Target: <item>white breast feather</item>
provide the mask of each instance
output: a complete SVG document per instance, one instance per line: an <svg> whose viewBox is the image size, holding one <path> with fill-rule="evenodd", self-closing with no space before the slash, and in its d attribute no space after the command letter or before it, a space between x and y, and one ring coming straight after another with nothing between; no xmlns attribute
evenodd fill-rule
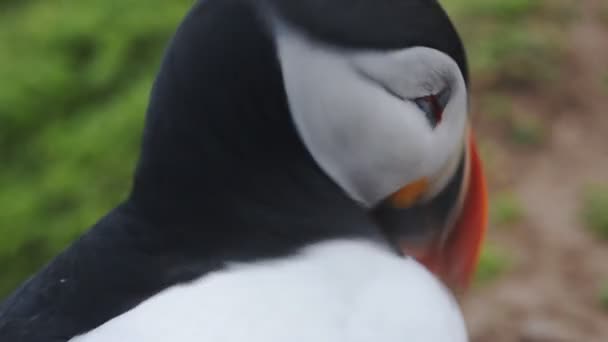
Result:
<svg viewBox="0 0 608 342"><path fill-rule="evenodd" d="M135 308L82 336L73 338L70 342L107 342L111 341L146 342L392 342L462 342L467 341L465 327L458 307L454 300L432 275L412 259L403 259L380 246L360 241L333 241L307 248L302 253L286 259L234 266L204 277L189 284L172 287L151 298Z"/></svg>

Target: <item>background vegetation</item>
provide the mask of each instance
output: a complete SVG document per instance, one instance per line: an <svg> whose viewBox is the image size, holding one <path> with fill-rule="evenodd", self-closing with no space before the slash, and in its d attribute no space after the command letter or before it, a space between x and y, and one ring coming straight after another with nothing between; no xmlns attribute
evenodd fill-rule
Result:
<svg viewBox="0 0 608 342"><path fill-rule="evenodd" d="M558 337L566 341L598 341L608 332L601 322L607 303L608 267L588 261L606 257L608 230L608 151L604 133L607 129L608 61L608 5L596 0L442 0L465 38L473 76L473 110L492 191L492 231L480 265L477 286L465 308L476 341L513 341L536 336L544 320L559 321L572 328ZM134 168L149 90L165 44L193 0L149 1L117 0L0 0L0 299L124 197ZM545 299L537 301L522 300L532 293ZM556 329L541 329L541 335L555 333ZM500 338L496 338L495 331L509 331ZM486 308L499 304L501 313ZM551 306L559 300L564 306ZM579 326L581 335L573 334Z"/></svg>
<svg viewBox="0 0 608 342"><path fill-rule="evenodd" d="M192 0L150 0L145 2L117 0L11 1L2 0L0 5L0 166L0 293L1 297L122 199L128 188L138 149L148 94L165 45Z"/></svg>

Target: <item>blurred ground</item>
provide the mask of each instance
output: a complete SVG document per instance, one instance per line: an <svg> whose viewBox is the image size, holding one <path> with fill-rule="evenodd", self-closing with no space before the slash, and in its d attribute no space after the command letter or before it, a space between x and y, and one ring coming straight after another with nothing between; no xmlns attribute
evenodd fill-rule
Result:
<svg viewBox="0 0 608 342"><path fill-rule="evenodd" d="M465 40L471 67L473 87L473 112L491 189L491 228L478 273L475 287L463 304L474 342L608 341L608 0L442 0ZM0 1L0 166L0 299L124 197L135 162L149 89L165 44L192 0L147 0L145 7L138 2L118 0Z"/></svg>
<svg viewBox="0 0 608 342"><path fill-rule="evenodd" d="M488 243L498 248L511 264L498 279L473 291L466 302L465 310L474 341L608 341L608 315L602 305L600 292L608 276L608 244L595 238L584 226L581 216L585 187L608 183L608 88L606 81L608 70L608 27L602 16L606 3L601 1L577 1L567 10L579 13L559 33L563 42L563 57L558 65L560 75L550 83L540 82L529 87L515 87L501 90L512 102L512 115L535 115L540 141L521 143L505 132L504 122L487 112L492 107L477 107L477 128L486 147L486 161L491 178L492 198L500 200L506 191L522 212L509 225L501 227L495 212ZM494 92L496 88L482 86L475 91L477 99Z"/></svg>

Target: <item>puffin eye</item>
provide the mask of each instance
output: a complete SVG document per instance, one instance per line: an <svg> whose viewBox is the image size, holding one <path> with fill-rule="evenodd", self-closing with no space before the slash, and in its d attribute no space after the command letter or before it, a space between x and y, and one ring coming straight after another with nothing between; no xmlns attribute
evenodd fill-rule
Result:
<svg viewBox="0 0 608 342"><path fill-rule="evenodd" d="M450 97L450 93L448 87L436 94L433 94L413 99L413 102L424 112L432 127L434 128L441 122L443 115L444 110L448 102Z"/></svg>

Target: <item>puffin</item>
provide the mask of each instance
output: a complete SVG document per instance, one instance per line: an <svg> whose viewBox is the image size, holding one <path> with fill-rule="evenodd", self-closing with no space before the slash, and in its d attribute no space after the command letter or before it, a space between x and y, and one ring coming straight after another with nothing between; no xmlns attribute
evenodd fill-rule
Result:
<svg viewBox="0 0 608 342"><path fill-rule="evenodd" d="M468 113L469 83L465 49L448 15L436 0L198 0L185 16L167 46L149 97L140 155L128 197L12 293L0 306L0 341L15 342L175 342L306 341L329 342L466 341L468 336L457 298L469 286L479 255L487 222L487 197L483 172Z"/></svg>

